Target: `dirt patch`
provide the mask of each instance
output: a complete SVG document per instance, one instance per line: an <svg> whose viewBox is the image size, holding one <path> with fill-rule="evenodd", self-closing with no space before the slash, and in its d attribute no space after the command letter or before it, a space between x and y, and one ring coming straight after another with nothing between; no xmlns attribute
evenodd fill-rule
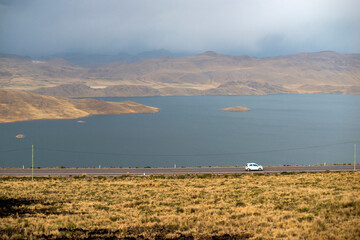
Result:
<svg viewBox="0 0 360 240"><path fill-rule="evenodd" d="M172 226L169 228L168 226L156 225L155 228L147 229L141 227L134 229L129 229L124 232L119 230L101 229L90 230L78 228L75 229L61 228L58 231L67 236L71 235L70 236L74 239L110 239L133 240L138 240L149 239L144 236L142 231L158 231L155 235L153 239L158 240L192 240L196 238L192 235L185 235L179 232L174 232L175 236L171 238L167 238L165 234L171 233ZM242 234L230 235L231 234L216 235L212 235L202 236L201 239L208 240L228 240L249 239L254 235L247 233ZM44 234L43 238L52 238L52 236L45 236ZM125 237L120 237L119 235L123 235Z"/></svg>
<svg viewBox="0 0 360 240"><path fill-rule="evenodd" d="M0 197L0 218L11 216L15 216L34 215L38 214L53 215L68 215L73 213L66 211L61 210L59 206L56 206L60 203L55 203L45 202L38 200L34 200L22 198L18 199L12 198L8 198ZM41 207L32 209L29 207L36 204L41 204Z"/></svg>

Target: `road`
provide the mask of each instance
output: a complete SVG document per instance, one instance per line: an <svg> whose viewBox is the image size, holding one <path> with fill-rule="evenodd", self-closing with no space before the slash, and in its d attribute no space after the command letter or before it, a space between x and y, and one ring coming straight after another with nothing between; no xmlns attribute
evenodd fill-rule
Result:
<svg viewBox="0 0 360 240"><path fill-rule="evenodd" d="M145 175L174 175L197 174L203 174L207 173L214 174L234 174L247 173L244 169L244 167L188 167L184 168L50 168L34 169L34 176L77 176L81 175L96 176L105 176L134 175L138 176ZM335 171L349 171L353 170L353 165L330 165L328 166L272 166L264 167L264 172L267 173L296 172L312 172ZM25 169L17 168L2 168L0 171L0 176L31 176L32 172L30 168ZM356 164L356 169L360 170L360 165Z"/></svg>

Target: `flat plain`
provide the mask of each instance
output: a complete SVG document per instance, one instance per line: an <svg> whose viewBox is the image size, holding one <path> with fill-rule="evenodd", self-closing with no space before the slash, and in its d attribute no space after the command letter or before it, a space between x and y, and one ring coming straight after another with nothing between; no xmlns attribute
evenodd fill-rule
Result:
<svg viewBox="0 0 360 240"><path fill-rule="evenodd" d="M264 173L225 175L203 174L160 176L145 176L91 177L86 175L73 177L49 177L35 178L33 182L31 178L1 177L0 182L0 239L62 239L66 238L81 239L259 239L360 239L360 172L344 172L300 173L287 172L271 174Z"/></svg>

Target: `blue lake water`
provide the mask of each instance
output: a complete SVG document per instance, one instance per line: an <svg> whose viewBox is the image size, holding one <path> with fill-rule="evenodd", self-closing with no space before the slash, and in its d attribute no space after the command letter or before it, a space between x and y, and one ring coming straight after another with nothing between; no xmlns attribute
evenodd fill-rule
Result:
<svg viewBox="0 0 360 240"><path fill-rule="evenodd" d="M269 95L267 96L210 96L119 98L99 98L110 101L120 101L129 100L160 108L160 112L155 114L138 114L93 116L81 119L86 123L77 123L79 119L65 120L41 120L4 124L0 124L0 167L31 167L31 145L34 145L35 167L54 167L58 166L75 167L111 166L118 167L154 167L193 166L242 166L249 162L256 162L265 165L336 163L353 163L353 139L360 139L360 96L340 95ZM248 112L225 112L220 109L234 106L244 106L253 109ZM16 134L24 134L26 138L20 139L16 138Z"/></svg>

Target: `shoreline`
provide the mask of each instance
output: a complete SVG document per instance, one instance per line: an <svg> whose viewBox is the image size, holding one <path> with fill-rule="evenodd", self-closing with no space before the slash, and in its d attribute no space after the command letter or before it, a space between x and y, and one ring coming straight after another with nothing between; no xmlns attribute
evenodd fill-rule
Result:
<svg viewBox="0 0 360 240"><path fill-rule="evenodd" d="M152 112L136 112L126 113L102 114L90 114L87 116L78 117L74 118L48 118L23 120L18 120L6 122L0 122L0 124L7 124L24 122L37 121L46 120L44 121L51 120L74 120L85 119L94 116L120 115L133 114L151 114L159 112L159 110ZM77 121L75 123L82 124L86 123L86 121L81 122Z"/></svg>

